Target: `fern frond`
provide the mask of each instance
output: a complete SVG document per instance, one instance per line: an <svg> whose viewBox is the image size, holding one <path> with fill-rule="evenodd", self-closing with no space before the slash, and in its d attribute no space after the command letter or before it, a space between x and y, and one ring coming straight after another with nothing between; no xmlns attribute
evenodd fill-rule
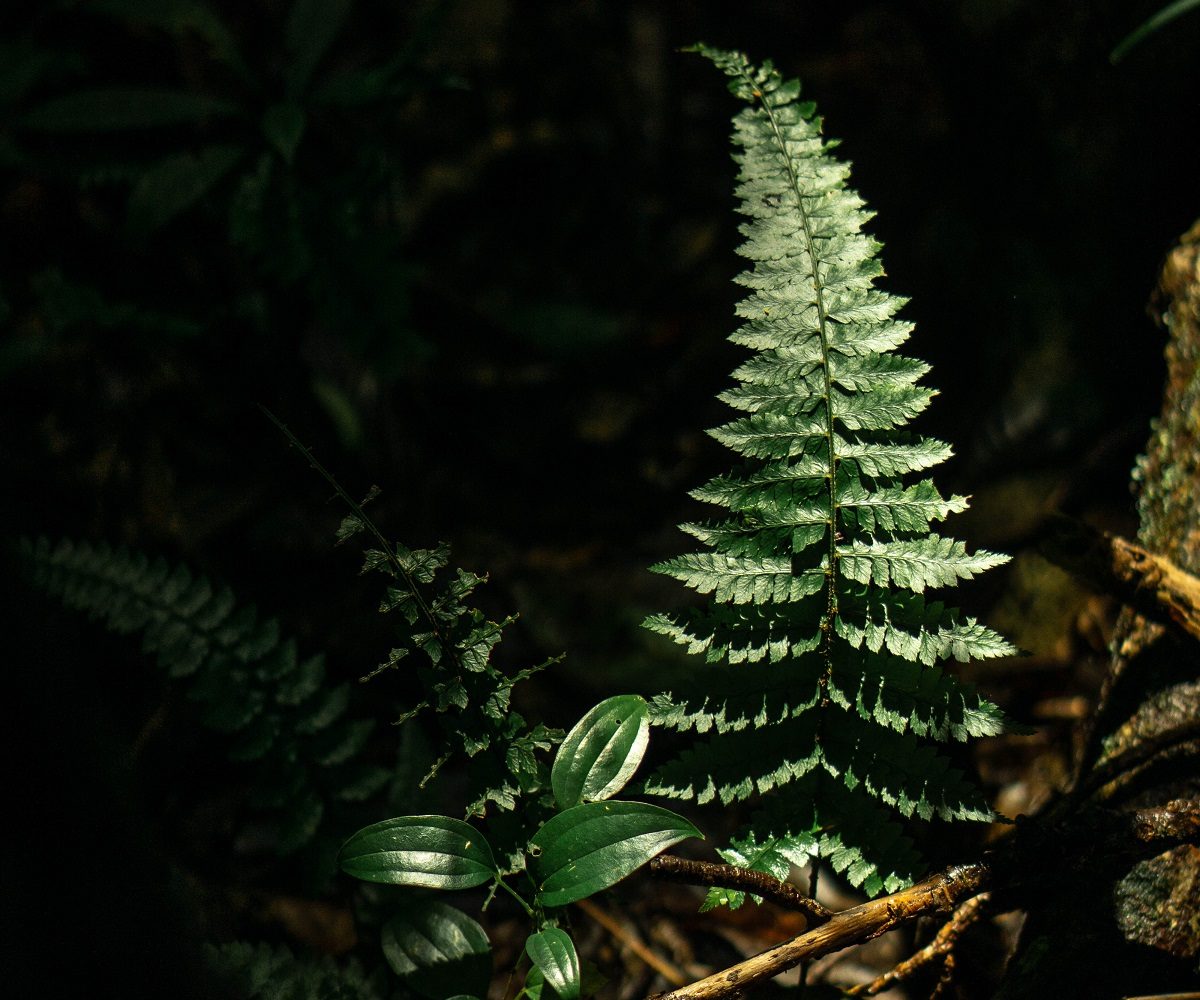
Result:
<svg viewBox="0 0 1200 1000"><path fill-rule="evenodd" d="M983 821L992 815L980 793L926 741L960 741L1013 728L1001 710L934 664L941 660L1010 655L1014 649L995 632L923 596L1002 564L1005 558L929 532L931 525L967 508L966 497L942 495L930 480L903 481L949 458L950 446L905 430L937 394L922 383L930 366L895 351L910 338L913 326L895 316L906 300L873 287L882 272L877 243L862 232L871 215L847 184L849 168L832 157L812 105L799 101L800 83L784 80L769 62L755 68L743 54L696 47L728 75L730 91L747 105L734 119L743 255L752 267L736 280L748 291L735 310L744 322L730 340L756 352L734 370L735 385L719 397L742 414L709 433L744 459L738 471L712 479L692 496L726 509L725 519L682 526L710 550L677 556L653 567L712 599L709 608L653 617L645 624L713 662L739 665L724 684L707 678L686 696L663 695L654 702L654 723L701 737L646 782L647 792L727 803L770 792L771 811L725 854L734 862L777 874L806 858L819 856L873 893L898 887L918 870L915 854L888 814Z"/></svg>
<svg viewBox="0 0 1200 1000"><path fill-rule="evenodd" d="M855 648L864 647L872 652L886 650L896 656L930 665L941 659L954 659L961 662L972 660L1016 655L1017 649L995 631L944 606L942 602L926 602L923 595L890 591L868 585L864 587L844 587L839 591L838 612L835 623L838 634Z"/></svg>
<svg viewBox="0 0 1200 1000"><path fill-rule="evenodd" d="M231 735L230 758L257 766L257 781L251 798L278 814L278 850L287 854L310 842L323 822L328 805L341 798L367 798L381 790L388 780L388 770L358 760L373 729L374 721L349 717L349 689L344 685L328 689L322 656L300 659L295 640L281 638L278 622L260 619L253 607L239 607L232 592L180 567L121 549L63 541L54 546L44 539L23 545L35 584L118 634L142 633L144 651L154 654L167 675L184 683L204 725Z"/></svg>
<svg viewBox="0 0 1200 1000"><path fill-rule="evenodd" d="M970 579L979 574L1009 561L1009 557L982 551L970 554L962 541L931 535L924 538L865 542L861 540L839 548L837 554L840 571L850 580L886 587L890 584L921 593L928 588L952 586L962 579Z"/></svg>
<svg viewBox="0 0 1200 1000"><path fill-rule="evenodd" d="M825 576L823 568L816 568L801 574L792 574L790 560L787 556L739 557L716 554L701 553L684 555L652 567L654 571L673 576L702 593L712 593L715 601L739 604L778 602L787 603L820 592L824 584Z"/></svg>
<svg viewBox="0 0 1200 1000"><path fill-rule="evenodd" d="M727 805L793 782L821 765L824 757L815 742L820 713L797 706L786 719L776 724L722 733L697 743L663 766L644 783L644 793L678 799L694 799L699 805L715 800Z"/></svg>
<svg viewBox="0 0 1200 1000"><path fill-rule="evenodd" d="M328 956L296 956L286 947L260 943L234 942L207 946L204 953L207 963L227 991L226 995L243 1000L376 1000L391 995L392 989L385 979L382 970L369 976L355 960L337 962Z"/></svg>
<svg viewBox="0 0 1200 1000"><path fill-rule="evenodd" d="M998 735L1016 728L999 707L982 697L969 685L964 684L936 667L928 667L897 657L879 655L848 663L835 663L829 674L827 690L832 702L866 719L901 733L908 732L940 742L953 740L963 742L972 738Z"/></svg>

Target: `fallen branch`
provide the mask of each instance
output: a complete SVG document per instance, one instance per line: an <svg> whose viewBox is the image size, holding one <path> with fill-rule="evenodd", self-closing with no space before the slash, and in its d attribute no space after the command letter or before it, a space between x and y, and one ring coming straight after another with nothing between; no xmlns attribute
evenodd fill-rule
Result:
<svg viewBox="0 0 1200 1000"><path fill-rule="evenodd" d="M1040 547L1042 554L1091 586L1116 596L1139 612L1155 620L1172 623L1194 638L1200 639L1200 579L1179 567L1169 559L1121 537L1097 530L1083 523L1064 517L1057 517L1052 520Z"/></svg>
<svg viewBox="0 0 1200 1000"><path fill-rule="evenodd" d="M626 946L640 959L674 985L684 985L687 981L687 977L682 971L649 948L640 938L617 921L590 899L585 898L576 901L574 904L618 941Z"/></svg>
<svg viewBox="0 0 1200 1000"><path fill-rule="evenodd" d="M870 982L852 988L847 991L851 996L873 996L909 978L921 969L935 961L941 961L944 967L952 967L952 950L961 934L984 914L990 897L986 892L968 900L956 909L951 918L939 931L932 942L892 969Z"/></svg>
<svg viewBox="0 0 1200 1000"><path fill-rule="evenodd" d="M807 918L807 928L811 929L830 920L834 913L789 883L781 881L766 873L731 865L685 859L661 854L649 863L649 873L662 878L688 884L732 889L751 893L772 901L786 908L802 913Z"/></svg>
<svg viewBox="0 0 1200 1000"><path fill-rule="evenodd" d="M993 873L987 863L951 868L907 889L835 914L824 924L729 968L683 988L660 996L655 1000L723 1000L792 968L801 963L850 946L866 942L925 914L953 910L958 904L988 888Z"/></svg>
<svg viewBox="0 0 1200 1000"><path fill-rule="evenodd" d="M825 923L731 967L669 993L656 995L652 1000L731 1000L751 988L808 960L863 943L927 914L953 911L963 903L991 889L1003 894L1002 907L1015 908L1024 893L1041 891L1048 880L1070 876L1073 864L1092 865L1102 858L1151 856L1178 844L1200 842L1200 802L1177 800L1161 806L1124 813L1092 808L1074 812L1074 823L1025 821L984 860L968 865L954 866L900 892L836 913Z"/></svg>

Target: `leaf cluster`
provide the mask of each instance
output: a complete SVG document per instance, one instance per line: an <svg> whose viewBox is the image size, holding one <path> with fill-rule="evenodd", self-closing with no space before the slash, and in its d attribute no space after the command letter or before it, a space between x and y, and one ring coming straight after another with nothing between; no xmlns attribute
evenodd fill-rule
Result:
<svg viewBox="0 0 1200 1000"><path fill-rule="evenodd" d="M511 705L514 686L560 660L561 656L509 674L493 663L491 655L513 617L490 622L469 600L475 589L487 579L459 568L446 574L450 552L445 544L432 549L414 549L385 541L362 509L375 495L371 494L344 519L336 535L340 543L364 531L372 534L379 546L366 549L362 571L382 573L388 581L378 610L399 620L395 643L385 659L362 680L367 681L389 670L413 668L424 696L400 715L398 725L429 712L437 719L443 749L419 783L422 788L451 759L458 755L471 763L468 815L485 815L490 803L503 810L514 810L520 797L543 790L549 773L537 754L550 750L563 734L540 723L530 725Z"/></svg>
<svg viewBox="0 0 1200 1000"><path fill-rule="evenodd" d="M671 845L702 834L685 818L653 804L612 799L631 779L648 747L649 709L638 696L616 696L597 705L581 719L563 741L554 759L551 780L554 789L553 814L543 823L526 811L523 846L517 858L500 861L484 832L471 824L448 816L414 815L396 817L361 829L344 844L338 858L344 872L365 881L427 889L454 891L491 885L484 909L500 889L517 901L535 926L524 947L532 966L521 995L537 998L545 985L561 1000L578 1000L583 985L581 966L571 935L558 926L560 908L611 887ZM414 990L436 1000L454 989L484 994L490 962L486 932L464 912L439 902L397 915L383 927L383 951L390 965Z"/></svg>
<svg viewBox="0 0 1200 1000"><path fill-rule="evenodd" d="M982 821L992 815L981 795L931 744L997 734L1011 725L1000 709L938 665L940 661L1012 655L1014 647L984 625L926 597L1007 561L931 531L931 525L967 508L965 496L943 497L930 479L905 480L947 459L949 446L905 430L936 393L920 384L929 365L897 353L913 326L895 317L904 301L873 286L882 273L877 244L862 232L870 215L847 183L849 168L833 157L812 103L800 101L799 81L785 81L769 62L755 68L743 54L696 47L729 77L729 90L747 106L733 119L744 255L752 266L736 280L749 291L736 308L742 324L731 340L755 353L733 372L737 385L719 396L742 415L710 432L744 461L694 492L696 499L725 508L722 519L681 526L706 547L654 567L712 599L709 607L651 617L645 624L728 671L654 700L655 724L695 734L694 744L645 783L647 792L700 802L762 799L762 811L724 853L730 862L783 876L789 867L820 857L872 893L900 886L918 869L910 843L890 816Z"/></svg>
<svg viewBox="0 0 1200 1000"><path fill-rule="evenodd" d="M25 35L0 42L0 103L7 124L0 136L0 163L40 178L50 178L112 208L102 243L112 258L91 267L113 275L97 282L68 262L23 274L16 295L32 298L56 335L72 328L124 328L146 333L159 351L162 339L222 338L231 328L277 345L315 321L382 379L391 379L430 349L409 315L409 289L416 272L406 252L406 233L391 203L407 166L398 152L396 107L415 91L447 86L453 81L422 69L420 43L442 14L441 5L397 17L412 28L412 43L372 58L355 41L367 22L354 0L295 0L266 9L239 9L235 18L206 0L95 0L30 18ZM312 392L348 445L360 444L361 429L353 398L331 374L316 379ZM133 270L153 274L148 292L132 295L122 277ZM198 288L176 270L183 259L206 278ZM116 68L94 40L100 38L126 55Z"/></svg>

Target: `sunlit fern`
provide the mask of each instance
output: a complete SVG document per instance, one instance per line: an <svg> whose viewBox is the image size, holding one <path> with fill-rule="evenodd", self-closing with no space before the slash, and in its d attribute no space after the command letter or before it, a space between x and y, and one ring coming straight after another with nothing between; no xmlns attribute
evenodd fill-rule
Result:
<svg viewBox="0 0 1200 1000"><path fill-rule="evenodd" d="M746 461L693 493L697 499L727 508L724 519L681 526L708 548L654 567L713 599L708 609L650 618L646 624L725 668L697 678L692 689L662 695L653 703L657 725L702 737L647 782L648 793L725 804L757 796L761 809L723 854L730 862L785 876L790 867L821 858L871 894L898 888L919 873L920 861L895 816L986 821L992 813L979 791L930 744L999 733L1011 725L998 708L934 664L940 661L1011 655L1015 649L994 631L924 595L1002 564L1007 557L968 550L963 543L930 532L930 525L966 508L966 497L941 495L930 480L903 481L949 458L949 445L902 431L936 393L920 383L930 366L893 352L909 338L913 324L894 318L905 300L876 289L878 244L861 231L871 216L847 183L849 166L833 158L812 104L799 101L799 81L785 81L769 62L756 69L743 54L696 47L728 75L730 92L748 105L733 119L744 255L753 265L737 279L749 292L736 309L744 322L730 340L756 352L733 373L738 384L719 397L744 415L710 432ZM709 902L740 903L742 895L715 890Z"/></svg>

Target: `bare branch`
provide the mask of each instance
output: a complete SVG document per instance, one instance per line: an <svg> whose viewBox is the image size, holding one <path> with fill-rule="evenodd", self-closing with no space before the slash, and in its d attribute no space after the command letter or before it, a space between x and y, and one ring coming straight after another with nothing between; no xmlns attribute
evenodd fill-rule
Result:
<svg viewBox="0 0 1200 1000"><path fill-rule="evenodd" d="M831 911L789 883L781 881L766 873L731 865L685 859L661 854L649 863L650 873L665 879L696 885L734 889L761 896L784 907L805 914L808 930L827 922L834 915Z"/></svg>
<svg viewBox="0 0 1200 1000"><path fill-rule="evenodd" d="M1143 614L1158 621L1172 623L1196 639L1200 639L1200 579L1169 560L1119 536L1097 531L1084 523L1057 516L1051 523L1048 535L1043 539L1041 550L1044 555L1092 586L1113 594Z"/></svg>
<svg viewBox="0 0 1200 1000"><path fill-rule="evenodd" d="M576 901L575 905L584 912L618 941L627 947L640 959L674 985L680 985L687 982L687 976L679 969L648 947L638 935L621 924L590 899L585 898Z"/></svg>
<svg viewBox="0 0 1200 1000"><path fill-rule="evenodd" d="M836 913L825 923L731 967L669 993L656 996L653 1000L731 1000L749 989L801 963L873 939L923 915L951 911L988 890L1005 891L1004 907L1012 905L1023 892L1038 892L1047 878L1060 877L1072 867L1063 860L1074 857L1093 865L1098 857L1149 856L1181 843L1194 843L1200 840L1200 801L1176 800L1161 806L1126 812L1098 809L1076 812L1073 825L1032 820L1019 824L1015 833L1002 842L986 860L947 869L906 890Z"/></svg>
<svg viewBox="0 0 1200 1000"><path fill-rule="evenodd" d="M932 942L896 967L871 982L851 988L848 993L853 996L873 996L903 981L936 960L942 962L944 967L953 967L951 952L959 936L985 913L990 897L988 893L983 893L968 900L956 909L951 918L940 930Z"/></svg>
<svg viewBox="0 0 1200 1000"><path fill-rule="evenodd" d="M655 1000L729 1000L741 992L805 961L867 941L928 913L950 911L963 901L984 891L991 882L992 872L989 864L978 864L955 867L890 896L868 902L833 915L829 921L818 927L729 968L690 985L660 996Z"/></svg>

